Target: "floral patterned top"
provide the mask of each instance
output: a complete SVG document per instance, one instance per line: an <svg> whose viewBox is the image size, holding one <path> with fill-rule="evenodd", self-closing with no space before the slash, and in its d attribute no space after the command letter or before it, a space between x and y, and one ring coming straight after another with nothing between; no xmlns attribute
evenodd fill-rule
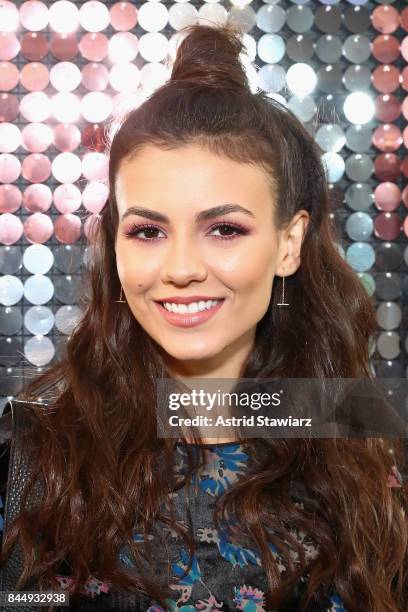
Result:
<svg viewBox="0 0 408 612"><path fill-rule="evenodd" d="M185 487L173 494L179 522L186 526L190 524L193 531L196 550L194 555L192 567L187 577L172 582L171 587L175 592L174 598L167 600L168 606L166 610L183 612L227 610L231 611L240 610L249 612L297 612L301 594L307 578L302 579L290 602L278 611L266 607L265 594L268 587L259 552L255 548L235 544L231 536L231 528L227 533L222 529L216 529L213 520L213 512L216 498L238 479L239 475L244 472L250 459L242 444L231 442L213 445L205 445L205 464L197 473L193 474L191 491ZM347 612L337 593L332 590L332 595L308 608L316 612ZM174 545L178 544L178 559L173 565L174 578L181 577L188 564L187 550L181 545L179 537L173 532ZM291 530L303 544L306 558L317 556L317 547L302 532ZM185 451L179 446L178 468L182 472L187 463ZM276 548L270 544L271 550L278 562L279 571L283 572L286 568ZM162 607L152 603L147 612L164 612ZM189 524L187 515L191 517Z"/></svg>
<svg viewBox="0 0 408 612"><path fill-rule="evenodd" d="M269 612L298 612L300 598L307 581L307 575L301 578L290 601L277 611L267 607L265 596L267 589L267 583L259 552L254 547L238 545L232 538L233 530L216 529L213 519L213 512L216 499L236 481L250 463L250 459L243 445L235 442L214 444L204 444L205 464L192 477L191 486L178 489L171 494L177 515L177 522L185 528L190 527L194 536L195 552L188 576L182 577L188 565L188 553L181 538L177 532L161 525L158 529L162 538L165 531L171 557L170 570L172 578L168 583L175 596L166 599L167 605L165 612L222 611ZM3 521L10 452L10 442L0 443L0 544L3 531ZM309 604L308 612L348 612L339 596L333 588L325 599ZM110 585L90 576L83 593L88 598L100 600L103 607L104 597L108 603ZM303 545L306 558L312 558L318 554L318 546L303 533L295 529L290 530ZM156 602L141 596L140 603L134 611L164 612ZM187 463L184 447L180 443L176 448L176 471L182 474ZM391 487L405 487L405 479L394 465L387 484ZM279 571L284 572L286 568L276 548L270 544L271 551L278 563ZM125 547L120 552L120 559L124 566L133 567ZM72 582L69 575L56 576L63 590ZM161 547L155 555L158 560L166 558ZM134 532L134 541L142 541L144 535ZM303 502L293 500L301 507ZM155 538L154 534L149 535L149 540ZM69 609L76 609L70 603ZM193 453L197 448L193 445ZM106 609L112 611L109 605Z"/></svg>
<svg viewBox="0 0 408 612"><path fill-rule="evenodd" d="M166 529L172 560L171 564L172 579L168 583L175 596L167 599L166 612L220 611L271 612L295 612L299 609L297 605L308 576L301 578L291 600L278 611L266 607L265 594L268 587L259 552L254 548L237 545L231 538L231 530L226 534L222 529L217 530L213 522L214 501L234 482L245 469L249 458L242 445L234 442L213 445L205 445L205 464L198 472L193 474L190 487L184 486L171 494L177 514L177 521L185 527L190 526L194 535L195 551L191 569L185 578L181 578L188 565L188 552L179 534L167 527L160 526L161 537ZM338 594L333 590L324 600L310 604L308 610L315 612L347 612ZM9 451L3 444L0 448L0 478L3 485L0 489L0 536L3 529L3 509L5 498ZM110 592L109 584L91 577L85 587L84 595L103 599ZM316 556L319 548L300 531L291 530L303 544L307 558ZM142 596L139 609L149 612L164 612L162 606ZM182 473L186 464L186 453L181 445L177 445L177 469ZM285 567L276 548L270 544L271 550L278 562L279 571L283 572ZM124 546L120 554L120 560L126 566L133 566ZM66 575L57 575L62 589L67 588L72 580ZM143 536L135 532L134 541L141 541ZM164 557L161 549L157 557ZM149 535L149 539L153 539L155 535Z"/></svg>

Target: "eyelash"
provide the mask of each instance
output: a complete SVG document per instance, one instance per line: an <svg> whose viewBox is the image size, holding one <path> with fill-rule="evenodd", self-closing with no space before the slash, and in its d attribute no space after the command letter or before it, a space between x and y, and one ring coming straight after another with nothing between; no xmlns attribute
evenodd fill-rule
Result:
<svg viewBox="0 0 408 612"><path fill-rule="evenodd" d="M142 225L134 225L129 228L130 229L123 233L125 237L132 238L134 237L137 240L144 242L153 242L161 239L159 238L149 238L145 239L139 238L135 235L140 232L147 229L156 229L162 231L157 226L146 224ZM226 227L234 229L237 233L235 235L227 236L217 236L216 238L220 240L230 240L235 238L239 235L244 235L248 234L248 230L242 226L238 224L224 223L220 223L211 227L210 230L218 229L220 227Z"/></svg>

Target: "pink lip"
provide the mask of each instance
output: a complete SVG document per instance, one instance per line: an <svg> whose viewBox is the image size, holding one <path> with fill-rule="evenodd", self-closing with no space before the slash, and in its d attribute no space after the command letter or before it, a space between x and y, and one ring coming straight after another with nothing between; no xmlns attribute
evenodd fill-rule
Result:
<svg viewBox="0 0 408 612"><path fill-rule="evenodd" d="M203 323L213 317L217 311L221 308L225 300L225 298L214 306L201 312L181 314L167 311L161 303L155 302L156 305L159 311L170 324L180 327L192 327Z"/></svg>
<svg viewBox="0 0 408 612"><path fill-rule="evenodd" d="M168 302L178 304L188 304L192 302L196 302L203 301L223 299L223 298L216 296L199 296L173 296L155 300L159 302Z"/></svg>

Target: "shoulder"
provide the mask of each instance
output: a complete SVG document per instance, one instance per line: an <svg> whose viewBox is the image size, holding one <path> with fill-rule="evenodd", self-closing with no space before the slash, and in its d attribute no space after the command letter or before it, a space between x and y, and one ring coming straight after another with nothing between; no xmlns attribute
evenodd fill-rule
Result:
<svg viewBox="0 0 408 612"><path fill-rule="evenodd" d="M4 445L10 442L12 435L13 426L12 417L12 404L9 400L5 405L2 413L0 417L0 445Z"/></svg>
<svg viewBox="0 0 408 612"><path fill-rule="evenodd" d="M2 535L4 512L6 496L8 490L10 475L9 473L12 460L12 443L15 435L16 427L16 422L18 422L20 416L25 421L23 415L27 406L33 402L26 400L18 400L14 399L7 401L0 417L0 540Z"/></svg>
<svg viewBox="0 0 408 612"><path fill-rule="evenodd" d="M13 399L7 401L5 405L2 413L0 416L0 449L10 444L13 437L13 432L15 428L13 423L18 416L25 414L32 414L31 411L26 410L30 404L39 404L45 406L44 402L35 402L24 400Z"/></svg>
<svg viewBox="0 0 408 612"><path fill-rule="evenodd" d="M3 531L4 510L7 486L10 457L10 450L13 430L12 415L12 406L9 400L4 407L3 413L0 417L0 538L1 538Z"/></svg>

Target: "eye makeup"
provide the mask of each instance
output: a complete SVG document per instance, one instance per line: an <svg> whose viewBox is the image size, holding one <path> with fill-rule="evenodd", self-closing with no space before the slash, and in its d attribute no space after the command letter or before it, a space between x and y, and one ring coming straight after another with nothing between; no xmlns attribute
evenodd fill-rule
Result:
<svg viewBox="0 0 408 612"><path fill-rule="evenodd" d="M154 242L159 239L152 237L148 238L140 238L136 235L142 232L157 231L163 231L158 226L147 224L133 224L122 234L127 238L134 238L137 240L144 242ZM249 233L249 230L240 224L227 222L220 222L211 226L210 231L228 228L229 231L234 230L235 234L225 236L221 235L215 237L218 239L223 240L230 240L240 235L245 235Z"/></svg>

